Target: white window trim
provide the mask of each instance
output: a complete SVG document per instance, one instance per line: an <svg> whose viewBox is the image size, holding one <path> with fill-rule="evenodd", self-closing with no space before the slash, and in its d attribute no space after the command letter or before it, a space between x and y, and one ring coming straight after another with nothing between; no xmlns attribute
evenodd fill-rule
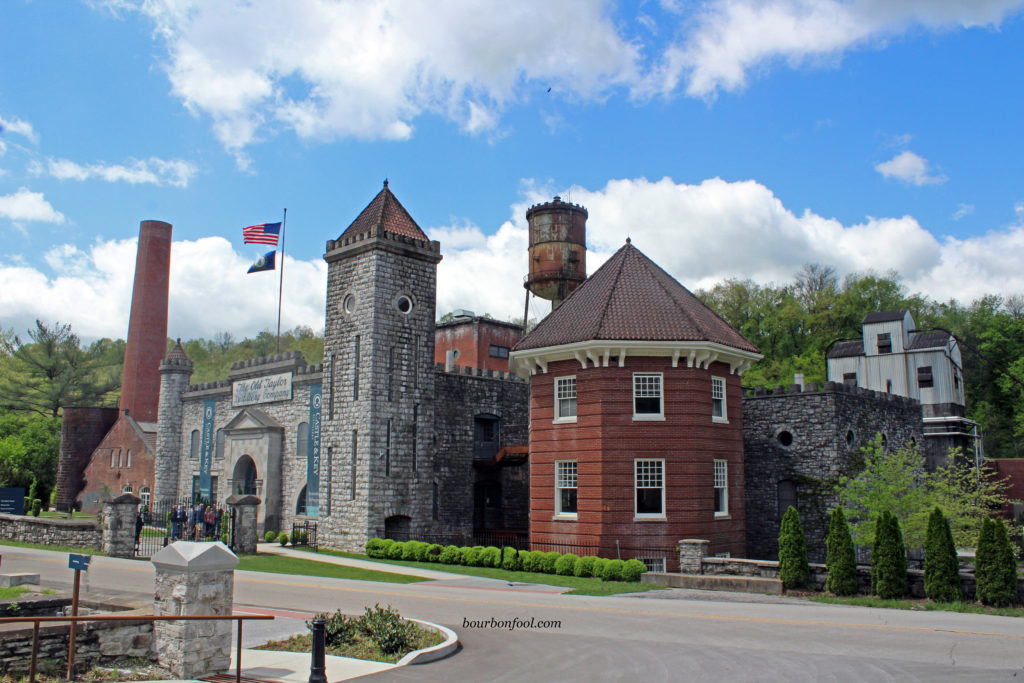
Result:
<svg viewBox="0 0 1024 683"><path fill-rule="evenodd" d="M716 381L721 383L721 388L722 416L714 416L712 407L712 420L714 423L729 424L728 415L727 392L727 385L725 377L716 376L712 376L711 380L712 384L712 406L714 405L715 395L715 387Z"/></svg>
<svg viewBox="0 0 1024 683"><path fill-rule="evenodd" d="M714 512L715 519L731 519L729 511L729 497L728 474L728 461L723 459L715 459L713 462L713 488L715 491L716 501L717 503L717 492L719 488L724 489L725 493L724 500L724 510ZM718 474L717 472L719 463L721 463L724 474L724 486L718 486Z"/></svg>
<svg viewBox="0 0 1024 683"><path fill-rule="evenodd" d="M638 372L632 374L632 391L633 421L665 421L664 408L665 410L665 401L664 380L663 373L659 372ZM636 413L636 380L638 376L657 376L659 380L659 413Z"/></svg>
<svg viewBox="0 0 1024 683"><path fill-rule="evenodd" d="M560 381L565 380L576 380L576 375L554 377L553 390L554 399L552 424L564 424L577 422L577 415L565 416L561 416L559 413L560 404L558 394ZM576 389L577 411L578 415L578 384L575 384Z"/></svg>
<svg viewBox="0 0 1024 683"><path fill-rule="evenodd" d="M634 509L634 521L642 522L645 521L667 521L666 510L665 462L664 458L638 458L634 460L634 491L633 495ZM637 511L637 492L639 488L637 480L637 470L640 462L659 462L661 466L660 470L661 474L660 480L661 502L661 513L641 513Z"/></svg>
<svg viewBox="0 0 1024 683"><path fill-rule="evenodd" d="M560 494L562 489L570 487L560 487L558 472L560 463L572 463L576 464L576 470L577 510L579 501L578 494L578 460L556 460L554 466L554 512L553 519L560 520L578 520L578 512L562 512L560 508L561 506L561 498Z"/></svg>

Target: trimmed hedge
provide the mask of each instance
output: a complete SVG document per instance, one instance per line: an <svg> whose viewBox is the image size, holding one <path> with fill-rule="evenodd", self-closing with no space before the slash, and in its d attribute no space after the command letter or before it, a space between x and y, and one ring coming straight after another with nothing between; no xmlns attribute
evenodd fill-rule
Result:
<svg viewBox="0 0 1024 683"><path fill-rule="evenodd" d="M373 538L367 541L365 548L366 556L377 559L411 560L443 564L501 568L512 571L554 574L565 576L591 577L609 580L637 582L646 568L640 560L632 559L624 562L591 556L579 557L572 553L562 554L555 551L545 552L540 551L518 550L510 546L499 548L495 546L460 547L453 545L444 546L418 541L397 542L391 539Z"/></svg>
<svg viewBox="0 0 1024 683"><path fill-rule="evenodd" d="M798 512L793 506L789 506L782 518L778 546L779 577L785 588L797 588L806 585L810 578L810 571L807 556L805 536L800 521Z"/></svg>
<svg viewBox="0 0 1024 683"><path fill-rule="evenodd" d="M574 575L575 562L579 559L578 556L572 553L567 553L558 558L555 564L555 572L557 575L568 576Z"/></svg>
<svg viewBox="0 0 1024 683"><path fill-rule="evenodd" d="M850 531L842 507L836 507L830 517L828 536L826 540L827 552L826 561L827 571L826 590L836 595L856 595L858 587L858 583L855 554Z"/></svg>
<svg viewBox="0 0 1024 683"><path fill-rule="evenodd" d="M924 587L926 596L937 602L954 602L962 599L959 571L959 564L953 539L948 521L939 507L935 507L930 515L925 546L924 575Z"/></svg>

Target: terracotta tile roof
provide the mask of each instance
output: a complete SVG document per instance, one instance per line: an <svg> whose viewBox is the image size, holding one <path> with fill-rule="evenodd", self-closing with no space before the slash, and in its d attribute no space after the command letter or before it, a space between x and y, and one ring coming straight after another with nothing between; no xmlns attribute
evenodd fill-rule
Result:
<svg viewBox="0 0 1024 683"><path fill-rule="evenodd" d="M378 194L341 235L338 239L340 240L347 235L353 235L367 232L375 226L379 226L387 232L422 240L429 241L427 236L389 189L387 180L385 180L383 188Z"/></svg>
<svg viewBox="0 0 1024 683"><path fill-rule="evenodd" d="M535 349L593 340L651 341L708 341L755 353L759 350L671 276L637 249L628 242L580 286L556 309L515 346L515 350Z"/></svg>
<svg viewBox="0 0 1024 683"><path fill-rule="evenodd" d="M185 361L189 360L181 344L180 338L178 338L175 345L167 356L167 360L180 361Z"/></svg>

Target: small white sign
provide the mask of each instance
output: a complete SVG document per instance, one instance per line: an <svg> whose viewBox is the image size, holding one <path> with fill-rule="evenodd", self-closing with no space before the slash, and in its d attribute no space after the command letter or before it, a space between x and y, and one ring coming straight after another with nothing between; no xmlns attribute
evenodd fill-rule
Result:
<svg viewBox="0 0 1024 683"><path fill-rule="evenodd" d="M292 400L292 372L280 374L251 379L235 381L232 385L233 392L232 405L236 407L277 401Z"/></svg>

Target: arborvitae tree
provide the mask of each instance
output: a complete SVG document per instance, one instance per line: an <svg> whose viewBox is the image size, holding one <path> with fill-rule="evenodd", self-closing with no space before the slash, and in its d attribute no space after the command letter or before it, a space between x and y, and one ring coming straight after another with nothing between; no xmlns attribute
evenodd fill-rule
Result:
<svg viewBox="0 0 1024 683"><path fill-rule="evenodd" d="M975 557L975 574L978 598L984 605L1005 606L1016 602L1017 590L1016 563L1009 542L1005 526L1002 522L986 518L983 522Z"/></svg>
<svg viewBox="0 0 1024 683"><path fill-rule="evenodd" d="M826 583L826 589L836 595L853 595L857 593L858 581L855 555L851 535L842 507L836 507L830 515L829 529L826 542L827 550L826 564L828 573Z"/></svg>
<svg viewBox="0 0 1024 683"><path fill-rule="evenodd" d="M876 540L872 556L872 578L873 592L883 599L891 599L903 597L908 590L907 558L901 530L897 518L891 512L885 511L881 516L876 527Z"/></svg>
<svg viewBox="0 0 1024 683"><path fill-rule="evenodd" d="M807 584L810 578L810 571L807 558L806 541L797 510L791 505L783 516L778 542L779 548L779 575L784 587L789 588L801 587Z"/></svg>
<svg viewBox="0 0 1024 683"><path fill-rule="evenodd" d="M927 597L937 602L953 602L962 599L959 575L959 565L949 523L939 506L935 507L930 515L925 548L924 577L924 587Z"/></svg>

